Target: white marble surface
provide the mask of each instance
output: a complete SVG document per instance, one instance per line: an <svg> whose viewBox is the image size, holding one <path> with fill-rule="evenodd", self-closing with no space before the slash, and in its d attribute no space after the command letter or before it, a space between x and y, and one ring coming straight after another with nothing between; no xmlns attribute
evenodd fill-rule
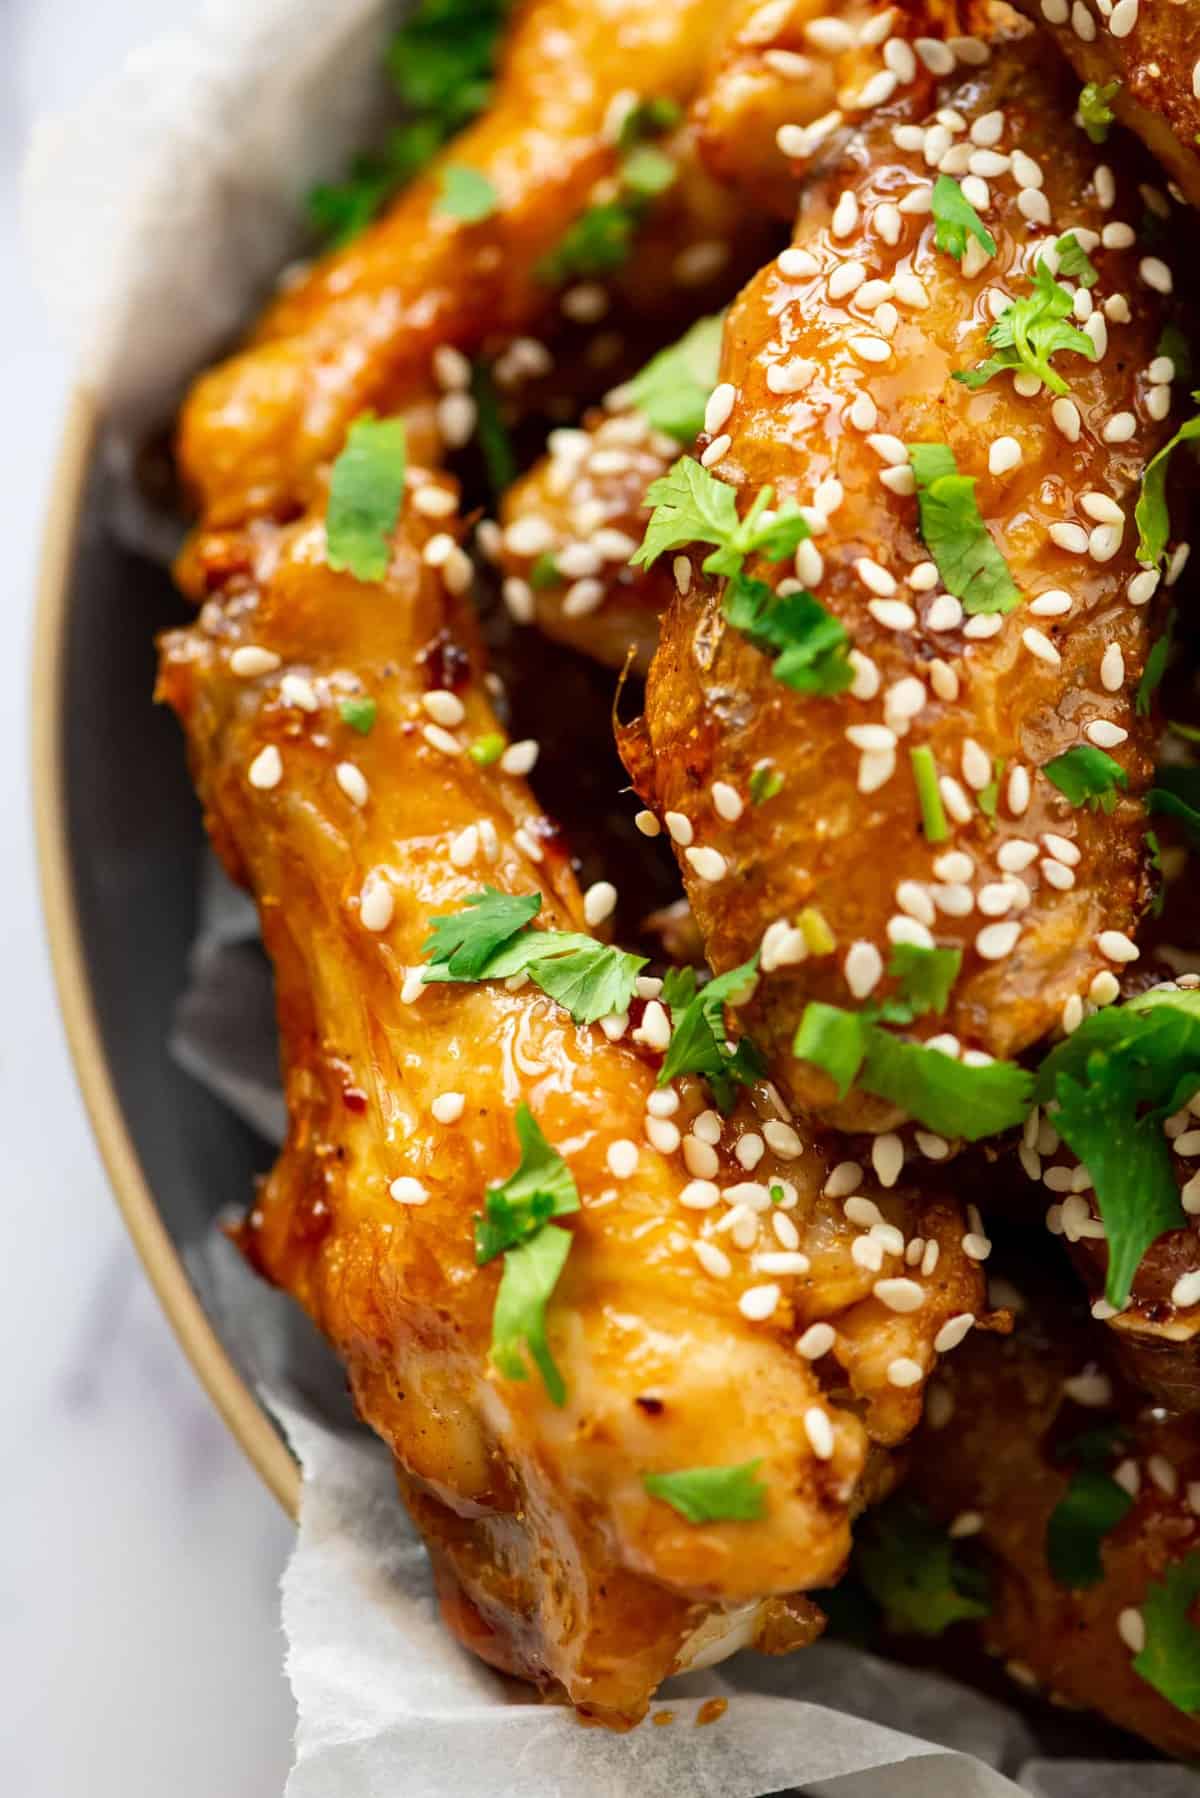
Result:
<svg viewBox="0 0 1200 1798"><path fill-rule="evenodd" d="M193 0L0 0L0 395L0 507L10 648L0 664L0 833L6 847L0 902L0 1153L7 1215L0 1253L0 1426L5 1444L0 1506L0 1793L18 1798L261 1798L281 1793L290 1756L292 1705L283 1677L276 1588L291 1529L215 1416L161 1316L124 1235L74 1084L51 985L36 894L28 800L28 650L37 539L70 371L50 337L27 279L15 217L15 172L36 109L68 104L133 44L193 10Z"/></svg>

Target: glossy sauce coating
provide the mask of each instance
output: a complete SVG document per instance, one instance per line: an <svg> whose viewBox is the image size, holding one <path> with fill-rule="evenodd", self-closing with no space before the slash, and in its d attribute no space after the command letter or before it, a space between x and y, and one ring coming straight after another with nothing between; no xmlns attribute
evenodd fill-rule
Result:
<svg viewBox="0 0 1200 1798"><path fill-rule="evenodd" d="M445 551L446 519L426 516L433 478L413 469L387 580L374 586L328 570L321 515L258 534L254 565L230 571L194 627L164 639L160 694L180 713L211 837L230 870L253 890L276 971L289 1139L241 1234L253 1264L296 1296L343 1356L359 1411L395 1452L402 1490L433 1551L451 1625L482 1654L616 1725L636 1720L668 1671L752 1640L782 1650L812 1636L820 1618L794 1594L835 1579L848 1551L850 1515L889 1477L878 1448L911 1430L944 1326L983 1317L981 1284L955 1206L904 1186L883 1193L857 1169L849 1183L872 1207L866 1223L846 1216L846 1178L823 1192L837 1149L784 1128L767 1087L756 1088L722 1124L695 1079L680 1083L670 1140L649 1129L658 1054L631 1039L648 1006L636 1003L626 1032L580 1027L532 985L420 985L428 922L483 886L542 894L546 926L584 928L563 842L516 773L477 765L464 750L496 729L460 562ZM568 1391L557 1409L538 1379L502 1379L488 1361L499 1265L475 1266L471 1225L488 1188L517 1165L514 1112L524 1102L568 1161L582 1196L565 1270L549 1305L549 1341ZM643 1489L642 1473L758 1461L768 1500L761 1521L693 1526ZM338 715L342 699L366 694L379 708L370 735L357 736ZM819 1357L797 1353L794 1342L817 1322L830 1326ZM713 1174L699 1208L695 1165ZM916 1238L923 1265L910 1271L903 1253ZM908 1275L901 1309L887 1278ZM765 1183L783 1196L777 1222Z"/></svg>
<svg viewBox="0 0 1200 1798"><path fill-rule="evenodd" d="M719 584L698 575L668 613L647 688L645 723L622 743L638 791L659 815L683 814L695 845L716 849L727 871L714 881L695 872L693 846L679 852L685 885L714 968L736 965L813 905L836 939L833 953L775 969L745 1016L796 1103L854 1129L892 1122L878 1102L836 1101L826 1077L789 1058L792 1035L809 998L852 1007L891 990L880 973L896 940L961 948L964 962L946 1013L914 1026L917 1036L951 1033L962 1049L1012 1056L1057 1027L1068 999L1081 999L1134 930L1147 896L1142 841L1152 733L1132 704L1153 632L1152 574L1140 583L1131 513L1146 462L1179 422L1151 394L1150 366L1171 304L1139 275L1139 251L1104 229L1141 215L1132 175L1095 173L1099 155L1066 120L1072 88L1018 36L968 78L923 99L919 76L907 111L887 106L831 154L805 193L795 240L802 268L781 261L761 273L728 316L721 376L736 392L714 473L749 501L763 485L814 510L814 543L798 552L797 573L849 630L857 675L851 692L831 699L797 694L774 679L768 658L722 620ZM973 395L950 378L985 357L992 310L1027 292L1034 259L1072 228L1085 234L1100 278L1077 310L1105 352L1096 363L1066 352L1055 360L1070 385L1069 411L999 375ZM946 594L919 535L905 445L949 443L1023 599L1006 617L969 620ZM933 244L929 155L965 172L983 149L1002 166L983 180L996 257L960 264ZM1111 813L1075 807L1038 771L1052 757L1082 743L1104 744L1129 781ZM728 824L713 807L715 781L746 795L751 770L766 758L783 774L779 796ZM944 842L926 842L910 750L929 748L940 776L947 828Z"/></svg>

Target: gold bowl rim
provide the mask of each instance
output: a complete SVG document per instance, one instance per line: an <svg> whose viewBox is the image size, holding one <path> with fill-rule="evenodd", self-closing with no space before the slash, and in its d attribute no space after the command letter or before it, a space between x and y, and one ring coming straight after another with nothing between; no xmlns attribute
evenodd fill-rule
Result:
<svg viewBox="0 0 1200 1798"><path fill-rule="evenodd" d="M99 403L93 391L77 386L68 403L43 530L34 613L32 736L33 807L41 899L59 1004L77 1078L106 1171L129 1234L175 1335L214 1405L267 1486L293 1519L299 1514L300 1471L270 1417L231 1360L203 1308L164 1223L130 1137L111 1076L97 1020L76 905L69 849L62 721L69 597L84 497L98 435Z"/></svg>

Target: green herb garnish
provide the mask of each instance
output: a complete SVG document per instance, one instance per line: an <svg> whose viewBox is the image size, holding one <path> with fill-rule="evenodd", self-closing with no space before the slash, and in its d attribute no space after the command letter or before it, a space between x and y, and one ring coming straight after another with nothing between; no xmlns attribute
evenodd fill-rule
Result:
<svg viewBox="0 0 1200 1798"><path fill-rule="evenodd" d="M936 765L932 751L927 745L910 750L910 759L921 812L923 833L927 842L934 844L947 840L949 834L949 826L941 797Z"/></svg>
<svg viewBox="0 0 1200 1798"><path fill-rule="evenodd" d="M1200 1711L1200 1633L1192 1619L1200 1588L1200 1550L1193 1550L1185 1560L1168 1570L1162 1581L1148 1585L1141 1609L1146 1628L1146 1645L1133 1661L1134 1670L1176 1708L1190 1715Z"/></svg>
<svg viewBox="0 0 1200 1798"><path fill-rule="evenodd" d="M486 977L483 971L498 952L527 927L541 909L541 894L511 895L487 886L483 891L467 896L460 910L431 920L431 933L421 953L444 971L437 977L450 980L475 981Z"/></svg>
<svg viewBox="0 0 1200 1798"><path fill-rule="evenodd" d="M1036 376L1052 392L1062 396L1069 392L1068 384L1051 365L1050 358L1059 352L1072 351L1094 361L1098 353L1092 338L1068 321L1072 317L1073 295L1052 276L1040 256L1035 265L1032 289L1027 296L1012 301L987 332L987 340L997 352L972 369L955 371L952 378L974 391L1003 370L1024 371Z"/></svg>
<svg viewBox="0 0 1200 1798"><path fill-rule="evenodd" d="M531 586L536 590L545 590L563 583L563 578L552 552L545 551L540 553L531 565L527 577Z"/></svg>
<svg viewBox="0 0 1200 1798"><path fill-rule="evenodd" d="M1088 82L1082 89L1079 97L1078 111L1081 124L1089 138L1095 144L1102 144L1106 140L1115 116L1110 103L1122 84L1118 79L1106 84Z"/></svg>
<svg viewBox="0 0 1200 1798"><path fill-rule="evenodd" d="M500 733L492 732L478 738L468 746L467 754L477 766L484 767L492 765L499 760L506 746L505 739Z"/></svg>
<svg viewBox="0 0 1200 1798"><path fill-rule="evenodd" d="M581 1208L577 1186L564 1157L549 1144L528 1107L521 1104L515 1118L520 1154L518 1166L505 1181L490 1188L485 1197L485 1211L474 1219L476 1260L479 1266L528 1240L551 1217L570 1214Z"/></svg>
<svg viewBox="0 0 1200 1798"><path fill-rule="evenodd" d="M652 1496L663 1500L689 1522L695 1524L730 1521L752 1521L760 1519L766 1512L767 1486L755 1477L762 1462L757 1458L736 1466L696 1468L661 1474L644 1473L642 1479L644 1488Z"/></svg>
<svg viewBox="0 0 1200 1798"><path fill-rule="evenodd" d="M729 576L739 572L746 557L757 554L775 563L788 557L811 532L798 507L790 500L776 511L771 511L772 486L762 487L744 518L739 518L734 489L689 456L679 458L669 471L651 484L644 498L653 508L642 543L631 559L632 565L650 567L661 554L701 541L715 546L702 565L704 573Z"/></svg>
<svg viewBox="0 0 1200 1798"><path fill-rule="evenodd" d="M777 796L784 784L783 773L769 761L763 761L755 765L749 779L749 794L752 805L758 806Z"/></svg>
<svg viewBox="0 0 1200 1798"><path fill-rule="evenodd" d="M1138 716L1149 716L1154 696L1164 677L1173 646L1175 619L1175 613L1172 609L1168 614L1162 631L1152 644L1148 652L1135 697L1135 710Z"/></svg>
<svg viewBox="0 0 1200 1798"><path fill-rule="evenodd" d="M636 980L647 960L580 933L536 930L528 927L541 907L541 895L511 896L487 887L482 893L469 895L460 911L431 920L431 934L421 951L430 964L423 977L425 983L498 979L525 972L538 987L567 1010L576 1023L587 1024L626 1010L633 996Z"/></svg>
<svg viewBox="0 0 1200 1798"><path fill-rule="evenodd" d="M377 419L368 414L359 418L349 429L346 444L333 465L326 513L327 557L330 568L339 572L347 571L363 582L378 582L386 575L390 557L390 539L401 508L406 472L405 422L400 418Z"/></svg>
<svg viewBox="0 0 1200 1798"><path fill-rule="evenodd" d="M1058 272L1082 286L1089 289L1095 285L1099 278L1098 272L1074 234L1069 232L1057 239Z"/></svg>
<svg viewBox="0 0 1200 1798"><path fill-rule="evenodd" d="M1156 772L1156 784L1146 795L1147 812L1172 817L1180 824L1192 847L1200 847L1200 766L1159 766Z"/></svg>
<svg viewBox="0 0 1200 1798"><path fill-rule="evenodd" d="M937 248L961 261L966 249L968 235L974 238L990 258L996 254L996 242L976 211L964 196L959 182L951 176L939 173L934 184L932 198L932 214L935 224L935 243Z"/></svg>
<svg viewBox="0 0 1200 1798"><path fill-rule="evenodd" d="M377 701L368 697L354 697L342 701L339 706L339 715L344 723L361 735L369 735L376 721L377 713Z"/></svg>
<svg viewBox="0 0 1200 1798"><path fill-rule="evenodd" d="M662 1001L671 1015L672 1036L656 1083L662 1088L684 1073L699 1074L706 1079L722 1112L732 1109L738 1085L749 1085L765 1073L765 1062L750 1038L744 1035L733 1049L727 1046L723 1006L750 984L757 970L757 957L716 977L698 991L694 969L671 969L663 983Z"/></svg>
<svg viewBox="0 0 1200 1798"><path fill-rule="evenodd" d="M1047 1521L1046 1556L1053 1577L1062 1585L1078 1590L1099 1583L1105 1575L1100 1551L1102 1539L1120 1523L1134 1505L1131 1495L1096 1464L1085 1464L1072 1473L1067 1491Z"/></svg>
<svg viewBox="0 0 1200 1798"><path fill-rule="evenodd" d="M965 1560L943 1528L935 1524L923 1505L902 1497L868 1513L855 1540L855 1566L865 1587L883 1609L889 1627L897 1632L936 1636L956 1622L989 1614L988 1582L983 1571Z"/></svg>
<svg viewBox="0 0 1200 1798"><path fill-rule="evenodd" d="M959 474L953 452L944 443L909 444L908 453L916 482L921 536L948 591L961 601L967 614L1006 613L1018 604L1020 595L1004 559L992 540L975 500L975 479Z"/></svg>
<svg viewBox="0 0 1200 1798"><path fill-rule="evenodd" d="M804 588L777 598L767 584L736 572L729 580L722 602L723 617L772 659L772 673L781 683L805 694L831 696L846 690L853 682L854 672L849 660L849 638L844 626Z"/></svg>
<svg viewBox="0 0 1200 1798"><path fill-rule="evenodd" d="M1185 422L1170 440L1155 455L1145 470L1140 493L1135 509L1135 520L1140 534L1136 553L1138 561L1156 566L1164 558L1170 534L1170 521L1166 495L1166 483L1169 464L1174 451L1180 444L1192 442L1200 438L1200 413ZM1200 391L1191 396L1200 402Z"/></svg>
<svg viewBox="0 0 1200 1798"><path fill-rule="evenodd" d="M489 366L480 359L472 365L471 388L476 408L476 436L485 464L489 487L494 497L502 494L515 480L518 470L517 458L508 429L504 421Z"/></svg>
<svg viewBox="0 0 1200 1798"><path fill-rule="evenodd" d="M673 184L679 171L674 159L643 140L668 128L680 114L674 102L666 98L633 107L622 124L618 147L623 151L616 173L617 197L592 205L572 222L557 245L535 264L537 278L552 285L574 277L590 278L605 275L624 265L631 255L635 236L654 199Z"/></svg>
<svg viewBox="0 0 1200 1798"><path fill-rule="evenodd" d="M1127 771L1104 751L1089 745L1078 745L1045 763L1041 771L1073 806L1087 805L1109 814L1117 804L1118 790L1127 790L1129 782Z"/></svg>
<svg viewBox="0 0 1200 1798"><path fill-rule="evenodd" d="M493 215L498 208L499 197L491 181L478 170L468 165L447 163L442 165L438 175L439 194L433 208L434 212L460 220L465 223L478 223Z"/></svg>
<svg viewBox="0 0 1200 1798"><path fill-rule="evenodd" d="M664 432L682 445L690 445L703 429L706 404L717 379L724 315L701 319L679 340L660 352L635 375L625 388L629 404L646 418L653 429Z"/></svg>

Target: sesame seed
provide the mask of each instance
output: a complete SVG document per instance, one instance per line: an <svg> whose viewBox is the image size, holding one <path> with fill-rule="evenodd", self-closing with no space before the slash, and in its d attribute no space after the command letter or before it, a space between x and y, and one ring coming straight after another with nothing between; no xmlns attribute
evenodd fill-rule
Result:
<svg viewBox="0 0 1200 1798"><path fill-rule="evenodd" d="M728 1256L715 1244L702 1239L697 1239L692 1242L693 1250L704 1271L717 1278L727 1278L732 1274L733 1265Z"/></svg>
<svg viewBox="0 0 1200 1798"><path fill-rule="evenodd" d="M230 657L231 672L239 678L249 679L277 670L281 664L281 658L274 652L260 646L247 645L235 648Z"/></svg>
<svg viewBox="0 0 1200 1798"><path fill-rule="evenodd" d="M872 215L872 223L875 230L885 243L893 248L898 244L902 228L902 218L898 208L894 203L887 201L876 206Z"/></svg>
<svg viewBox="0 0 1200 1798"><path fill-rule="evenodd" d="M935 922L935 913L933 903L927 891L916 880L906 880L899 883L896 889L896 901L902 911L926 926L932 927Z"/></svg>
<svg viewBox="0 0 1200 1798"><path fill-rule="evenodd" d="M1108 644L1101 659L1100 676L1102 686L1109 692L1119 692L1125 678L1125 666L1123 653L1120 645L1115 642Z"/></svg>
<svg viewBox="0 0 1200 1798"><path fill-rule="evenodd" d="M855 941L844 959L843 970L848 985L854 998L865 998L873 991L883 974L883 960L875 945L866 941Z"/></svg>
<svg viewBox="0 0 1200 1798"><path fill-rule="evenodd" d="M1109 929L1099 933L1095 939L1097 948L1106 959L1119 964L1129 963L1139 959L1140 951L1127 934L1117 930Z"/></svg>
<svg viewBox="0 0 1200 1798"><path fill-rule="evenodd" d="M1029 222L1049 226L1051 217L1050 206L1045 194L1038 189L1026 186L1019 191L1017 199L1018 210Z"/></svg>
<svg viewBox="0 0 1200 1798"><path fill-rule="evenodd" d="M889 941L893 944L910 944L918 947L933 949L934 942L928 927L906 915L898 914L889 918L886 930Z"/></svg>
<svg viewBox="0 0 1200 1798"><path fill-rule="evenodd" d="M930 683L938 697L948 702L956 701L959 693L959 680L956 671L941 658L937 657L932 659L928 665Z"/></svg>
<svg viewBox="0 0 1200 1798"><path fill-rule="evenodd" d="M611 882L601 880L592 884L584 894L583 905L585 920L590 927L594 928L611 916L615 908L618 895L615 887Z"/></svg>
<svg viewBox="0 0 1200 1798"><path fill-rule="evenodd" d="M810 1445L814 1454L819 1459L827 1461L832 1459L835 1451L835 1438L830 1420L826 1412L820 1406L811 1406L804 1413L804 1428Z"/></svg>
<svg viewBox="0 0 1200 1798"><path fill-rule="evenodd" d="M340 762L335 769L335 778L340 789L356 806L361 807L365 805L369 796L368 784L360 769L355 764L348 762Z"/></svg>
<svg viewBox="0 0 1200 1798"><path fill-rule="evenodd" d="M453 693L443 689L436 689L423 695L421 701L423 709L438 724L449 727L457 726L462 723L465 716L465 708L461 700Z"/></svg>
<svg viewBox="0 0 1200 1798"><path fill-rule="evenodd" d="M713 466L723 458L731 446L732 438L727 434L723 434L713 440L703 452L700 459L703 466L707 468Z"/></svg>
<svg viewBox="0 0 1200 1798"><path fill-rule="evenodd" d="M428 745L440 753L455 756L462 753L462 745L446 730L435 724L423 726L422 735Z"/></svg>
<svg viewBox="0 0 1200 1798"><path fill-rule="evenodd" d="M668 1119L656 1117L649 1115L644 1127L647 1140L660 1154L671 1154L677 1151L680 1145L681 1135L676 1125Z"/></svg>
<svg viewBox="0 0 1200 1798"><path fill-rule="evenodd" d="M1026 627L1022 633L1022 641L1027 650L1037 658L1056 668L1061 665L1061 655L1049 638L1037 627Z"/></svg>
<svg viewBox="0 0 1200 1798"><path fill-rule="evenodd" d="M780 1120L770 1120L763 1124L762 1133L766 1140L768 1147L781 1159L790 1160L798 1158L803 1153L803 1144L799 1135L792 1126Z"/></svg>
<svg viewBox="0 0 1200 1798"><path fill-rule="evenodd" d="M1081 852L1075 842L1057 833L1045 832L1041 840L1048 853L1063 864L1070 867L1077 866L1081 859Z"/></svg>
<svg viewBox="0 0 1200 1798"><path fill-rule="evenodd" d="M693 827L686 815L677 811L667 811L664 815L664 822L673 841L682 847L686 847L692 843L694 835Z"/></svg>
<svg viewBox="0 0 1200 1798"><path fill-rule="evenodd" d="M1188 1308L1200 1304L1200 1268L1183 1274L1174 1283L1171 1294L1172 1303L1179 1308Z"/></svg>
<svg viewBox="0 0 1200 1798"><path fill-rule="evenodd" d="M473 824L466 827L452 838L449 849L450 860L453 866L462 869L468 867L474 860L479 850L479 831L477 826Z"/></svg>
<svg viewBox="0 0 1200 1798"><path fill-rule="evenodd" d="M825 1182L822 1190L827 1197L842 1198L855 1192L860 1184L863 1176L861 1165L852 1161L844 1161L839 1163L832 1169Z"/></svg>
<svg viewBox="0 0 1200 1798"><path fill-rule="evenodd" d="M895 752L891 750L864 752L860 757L856 781L858 791L865 796L882 788L891 778L895 770L896 762Z"/></svg>
<svg viewBox="0 0 1200 1798"><path fill-rule="evenodd" d="M956 823L969 823L973 815L972 807L960 783L953 776L943 775L939 777L939 791L944 807Z"/></svg>
<svg viewBox="0 0 1200 1798"><path fill-rule="evenodd" d="M628 1139L617 1139L609 1144L606 1153L606 1163L610 1172L614 1177L622 1180L631 1177L637 1169L639 1154L637 1144Z"/></svg>
<svg viewBox="0 0 1200 1798"><path fill-rule="evenodd" d="M448 448L460 448L466 445L474 433L477 421L477 409L474 399L466 392L449 392L437 403L436 414L438 428Z"/></svg>
<svg viewBox="0 0 1200 1798"><path fill-rule="evenodd" d="M1020 465L1022 458L1022 450L1018 441L1010 436L1001 436L989 446L988 463L990 473L996 476L1002 476Z"/></svg>
<svg viewBox="0 0 1200 1798"><path fill-rule="evenodd" d="M634 1040L642 1043L653 1050L665 1052L670 1042L671 1028L668 1016L663 1006L655 999L646 1004L641 1024L634 1033Z"/></svg>
<svg viewBox="0 0 1200 1798"><path fill-rule="evenodd" d="M1053 617L1062 616L1070 611L1073 603L1070 594L1060 589L1052 589L1037 597L1029 606L1030 615L1041 617Z"/></svg>
<svg viewBox="0 0 1200 1798"><path fill-rule="evenodd" d="M465 1107L465 1097L462 1093L448 1091L441 1094L432 1102L431 1111L436 1121L444 1125L451 1125L461 1120Z"/></svg>
<svg viewBox="0 0 1200 1798"><path fill-rule="evenodd" d="M1056 522L1049 527L1049 535L1052 542L1058 547L1071 554L1083 554L1087 552L1089 540L1088 532L1081 526L1070 522Z"/></svg>
<svg viewBox="0 0 1200 1798"><path fill-rule="evenodd" d="M868 601L868 609L876 622L890 631L899 632L909 631L915 628L917 621L915 610L904 601L880 597ZM870 559L861 558L858 566L861 579L861 563Z"/></svg>
<svg viewBox="0 0 1200 1798"><path fill-rule="evenodd" d="M883 1264L883 1249L878 1241L869 1236L856 1239L851 1246L851 1257L855 1264L868 1271L878 1273Z"/></svg>
<svg viewBox="0 0 1200 1798"><path fill-rule="evenodd" d="M717 882L725 878L728 868L726 858L718 851L710 847L687 847L685 851L685 858L699 878L710 883Z"/></svg>
<svg viewBox="0 0 1200 1798"><path fill-rule="evenodd" d="M747 1289L740 1297L738 1307L742 1315L751 1321L764 1321L770 1317L777 1308L781 1294L777 1284L764 1284ZM808 1423L809 1412L806 1416L806 1428Z"/></svg>
<svg viewBox="0 0 1200 1798"><path fill-rule="evenodd" d="M1137 23L1139 8L1139 0L1117 0L1109 19L1109 31L1114 38L1123 39L1131 33Z"/></svg>
<svg viewBox="0 0 1200 1798"><path fill-rule="evenodd" d="M987 917L1001 917L1013 909L1017 894L1014 882L987 882L978 890L977 901L980 912Z"/></svg>
<svg viewBox="0 0 1200 1798"><path fill-rule="evenodd" d="M394 916L395 902L394 893L384 874L378 870L371 870L364 880L359 897L359 916L363 927L373 933L382 933L388 929Z"/></svg>
<svg viewBox="0 0 1200 1798"><path fill-rule="evenodd" d="M920 1383L923 1378L923 1371L919 1363L912 1358L900 1356L895 1358L888 1364L887 1377L890 1384L901 1389L909 1388Z"/></svg>
<svg viewBox="0 0 1200 1798"><path fill-rule="evenodd" d="M1074 402L1064 397L1055 400L1051 408L1052 421L1061 434L1070 442L1077 442L1080 438L1082 426L1080 413Z"/></svg>
<svg viewBox="0 0 1200 1798"><path fill-rule="evenodd" d="M839 54L853 48L855 43L855 34L849 25L835 16L814 18L803 26L804 36L814 47L828 54Z"/></svg>
<svg viewBox="0 0 1200 1798"><path fill-rule="evenodd" d="M819 272L820 264L810 252L801 248L791 247L783 251L778 257L776 266L785 277L794 278L805 278L814 276Z"/></svg>
<svg viewBox="0 0 1200 1798"><path fill-rule="evenodd" d="M975 937L975 946L977 953L987 960L994 961L1002 959L1011 953L1017 942L1020 932L1020 924L1013 919L984 926Z"/></svg>
<svg viewBox="0 0 1200 1798"><path fill-rule="evenodd" d="M839 300L848 296L859 288L867 278L867 271L862 262L855 259L848 259L837 266L829 277L828 290L831 298Z"/></svg>
<svg viewBox="0 0 1200 1798"><path fill-rule="evenodd" d="M811 589L819 585L824 575L824 564L822 556L811 538L805 538L797 547L794 559L794 565L798 578Z"/></svg>
<svg viewBox="0 0 1200 1798"><path fill-rule="evenodd" d="M1165 295L1170 294L1173 289L1173 280L1171 272L1166 263L1157 257L1145 257L1140 261L1138 269L1139 275L1143 282L1155 291Z"/></svg>
<svg viewBox="0 0 1200 1798"><path fill-rule="evenodd" d="M807 1256L793 1248L775 1251L765 1251L755 1255L752 1263L754 1271L778 1275L802 1277L810 1271L811 1262ZM788 1226L789 1220L777 1215L774 1221Z"/></svg>
<svg viewBox="0 0 1200 1798"><path fill-rule="evenodd" d="M420 1181L411 1176L400 1176L391 1182L389 1188L390 1195L397 1203L416 1206L425 1204L429 1198L428 1190Z"/></svg>
<svg viewBox="0 0 1200 1798"><path fill-rule="evenodd" d="M1095 1004L1102 1007L1112 1003L1119 995L1120 987L1116 978L1109 970L1102 970L1093 977L1089 987L1089 999Z"/></svg>
<svg viewBox="0 0 1200 1798"><path fill-rule="evenodd" d="M886 1188L892 1188L900 1176L904 1161L904 1149L900 1136L894 1132L887 1132L874 1137L871 1149L872 1166L881 1185Z"/></svg>
<svg viewBox="0 0 1200 1798"><path fill-rule="evenodd" d="M879 691L881 680L877 667L870 659L857 650L851 649L849 653L849 659L854 672L854 679L850 688L851 694L857 699L866 701L875 697Z"/></svg>
<svg viewBox="0 0 1200 1798"><path fill-rule="evenodd" d="M981 791L988 786L992 778L992 761L990 755L973 739L968 738L964 742L961 754L961 763L963 775L968 785L977 791Z"/></svg>
<svg viewBox="0 0 1200 1798"><path fill-rule="evenodd" d="M866 752L881 752L894 751L897 739L895 733L888 727L876 724L849 725L845 731L846 739L855 747Z"/></svg>
<svg viewBox="0 0 1200 1798"><path fill-rule="evenodd" d="M1150 387L1144 401L1146 411L1153 421L1160 422L1167 417L1171 408L1172 398L1171 388L1164 385Z"/></svg>
<svg viewBox="0 0 1200 1798"><path fill-rule="evenodd" d="M972 1313L961 1313L947 1320L942 1326L934 1340L934 1350L940 1354L944 1354L959 1346L974 1325L975 1319Z"/></svg>
<svg viewBox="0 0 1200 1798"><path fill-rule="evenodd" d="M657 837L661 832L661 825L653 812L644 809L635 814L635 826L641 834L649 838Z"/></svg>
<svg viewBox="0 0 1200 1798"><path fill-rule="evenodd" d="M839 197L833 213L830 230L833 236L839 239L850 236L857 227L859 220L859 210L857 198L852 190L844 190Z"/></svg>
<svg viewBox="0 0 1200 1798"><path fill-rule="evenodd" d="M283 771L282 759L279 749L272 743L262 749L252 761L247 772L247 778L251 786L258 790L269 791L279 784Z"/></svg>
<svg viewBox="0 0 1200 1798"><path fill-rule="evenodd" d="M923 1306L926 1290L917 1282L911 1279L900 1277L881 1279L874 1284L873 1293L888 1309L900 1314L913 1312Z"/></svg>
<svg viewBox="0 0 1200 1798"><path fill-rule="evenodd" d="M710 1209L717 1204L720 1198L720 1190L710 1178L695 1178L685 1184L679 1194L679 1201L686 1208L696 1210L705 1210Z"/></svg>
<svg viewBox="0 0 1200 1798"><path fill-rule="evenodd" d="M502 582L502 595L506 607L514 622L520 624L527 624L533 622L536 607L533 591L529 583L519 577L509 576Z"/></svg>
<svg viewBox="0 0 1200 1798"><path fill-rule="evenodd" d="M824 1321L811 1324L798 1339L795 1345L797 1353L807 1360L817 1360L830 1351L836 1339L833 1327Z"/></svg>
<svg viewBox="0 0 1200 1798"><path fill-rule="evenodd" d="M816 372L816 363L801 357L794 357L785 361L769 364L766 369L766 385L771 392L781 395L801 392L810 384Z"/></svg>
<svg viewBox="0 0 1200 1798"><path fill-rule="evenodd" d="M1128 731L1108 720L1096 719L1086 727L1085 734L1090 741L1098 747L1108 749L1116 747L1128 739Z"/></svg>
<svg viewBox="0 0 1200 1798"><path fill-rule="evenodd" d="M727 782L715 781L711 789L714 808L721 818L730 822L736 822L741 816L744 808L742 799L735 788Z"/></svg>

